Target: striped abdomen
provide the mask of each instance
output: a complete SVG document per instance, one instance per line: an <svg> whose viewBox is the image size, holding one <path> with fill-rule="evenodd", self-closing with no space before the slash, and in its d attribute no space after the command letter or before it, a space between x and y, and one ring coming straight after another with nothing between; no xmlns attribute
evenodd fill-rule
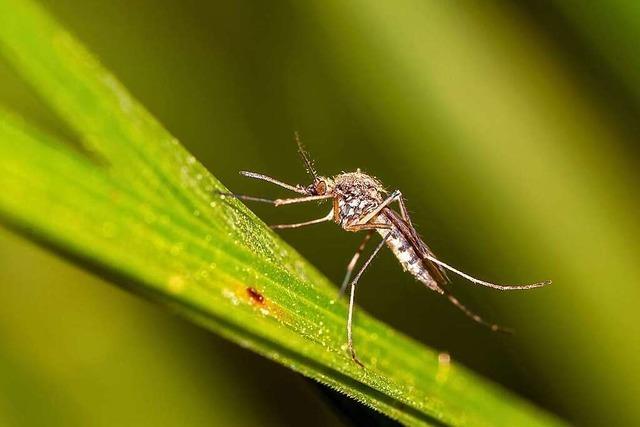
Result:
<svg viewBox="0 0 640 427"><path fill-rule="evenodd" d="M389 234L386 240L386 244L396 257L400 263L404 271L408 272L421 282L431 289L439 293L443 293L438 285L425 266L424 262L418 254L407 236L399 229L393 225L385 215L381 214L373 221L376 223L382 223L392 225L393 229L380 229L376 231L384 238Z"/></svg>

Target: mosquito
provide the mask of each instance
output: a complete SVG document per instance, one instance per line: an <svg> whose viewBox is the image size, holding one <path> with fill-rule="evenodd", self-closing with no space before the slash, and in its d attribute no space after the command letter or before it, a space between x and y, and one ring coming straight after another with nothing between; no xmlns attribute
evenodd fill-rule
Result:
<svg viewBox="0 0 640 427"><path fill-rule="evenodd" d="M296 132L295 137L299 152L307 172L314 180L309 186L291 185L266 175L242 170L240 175L271 183L301 195L293 198L269 199L231 193L219 193L223 196L229 196L243 200L268 203L277 207L306 202L331 200L332 206L327 215L313 220L291 224L272 225L272 229L292 229L332 221L338 224L345 230L351 232L365 232L364 238L349 263L339 293L341 297L349 286L350 290L347 323L347 347L354 362L364 367L356 354L353 338L353 318L356 287L363 274L375 257L385 245L392 251L404 270L428 288L445 297L468 317L493 331L512 332L506 328L488 322L465 306L446 287L450 282L447 271L458 275L474 284L503 291L512 290L527 290L551 284L550 280L527 284L497 284L477 279L438 259L418 234L411 221L402 193L398 190L389 193L378 179L362 172L359 168L354 172L344 172L332 177L319 176L313 162ZM375 233L380 234L381 240L352 279L352 274L367 244ZM400 213L392 208L395 203Z"/></svg>

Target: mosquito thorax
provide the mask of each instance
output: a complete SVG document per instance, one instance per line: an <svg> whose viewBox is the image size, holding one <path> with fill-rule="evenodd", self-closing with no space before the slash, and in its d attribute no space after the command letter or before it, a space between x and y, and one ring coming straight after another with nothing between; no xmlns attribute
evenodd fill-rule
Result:
<svg viewBox="0 0 640 427"><path fill-rule="evenodd" d="M332 178L334 185L333 192L338 201L340 225L345 226L351 224L366 215L377 207L385 198L386 192L381 183L375 178L359 171L339 174Z"/></svg>
<svg viewBox="0 0 640 427"><path fill-rule="evenodd" d="M336 175L333 179L335 189L334 190L337 194L345 196L354 196L373 199L381 203L386 194L386 190L378 179L359 171L353 172L347 172Z"/></svg>

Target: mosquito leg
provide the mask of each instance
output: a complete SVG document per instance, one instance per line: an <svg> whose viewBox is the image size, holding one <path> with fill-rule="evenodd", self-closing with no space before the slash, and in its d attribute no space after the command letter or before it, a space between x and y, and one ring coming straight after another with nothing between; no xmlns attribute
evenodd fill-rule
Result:
<svg viewBox="0 0 640 427"><path fill-rule="evenodd" d="M477 279L463 272L458 270L447 264L439 260L430 254L426 254L424 258L429 260L450 271L457 274L473 283L490 288L501 290L523 290L537 288L551 284L551 280L545 280L545 281L528 284L495 284Z"/></svg>
<svg viewBox="0 0 640 427"><path fill-rule="evenodd" d="M297 228L301 227L320 223L328 221L333 218L333 210L328 215L322 218L294 224L287 224L271 225L270 227L273 229L284 229Z"/></svg>
<svg viewBox="0 0 640 427"><path fill-rule="evenodd" d="M470 318L474 321L486 327L495 332L500 332L510 334L514 333L512 329L506 328L499 325L488 322L483 319L477 314L465 306L454 296L450 293L445 290L444 293L452 304L462 311L466 316Z"/></svg>
<svg viewBox="0 0 640 427"><path fill-rule="evenodd" d="M395 201L399 197L401 197L401 193L399 190L395 190L391 195L372 211L362 218L361 223L366 223L377 216L384 208L388 206Z"/></svg>
<svg viewBox="0 0 640 427"><path fill-rule="evenodd" d="M405 202L404 198L401 192L398 189L397 193L398 193L397 201L400 208L401 215L403 220L407 223L411 229L415 230L415 229L413 225L407 208Z"/></svg>
<svg viewBox="0 0 640 427"><path fill-rule="evenodd" d="M397 199L400 207L401 215L407 224L413 228L413 226L407 209L405 203L404 199L401 193L400 194Z"/></svg>
<svg viewBox="0 0 640 427"><path fill-rule="evenodd" d="M302 186L298 185L295 186L288 184L266 175L253 172L245 171L240 171L240 174L247 177L260 180L266 181L287 189L301 194L307 194L306 190Z"/></svg>
<svg viewBox="0 0 640 427"><path fill-rule="evenodd" d="M357 249L354 255L348 265L347 268L346 274L341 285L341 287L338 294L338 298L342 296L344 293L351 277L353 270L365 247L367 243L373 235L373 229L366 234L364 239L360 245Z"/></svg>
<svg viewBox="0 0 640 427"><path fill-rule="evenodd" d="M352 330L354 305L355 293L356 285L362 275L373 259L381 249L390 235L389 232L378 245L361 268L351 283L351 288L349 304L347 326L347 330L348 348L352 358L356 363L362 367L364 367L361 361L357 358L353 342Z"/></svg>
<svg viewBox="0 0 640 427"><path fill-rule="evenodd" d="M373 230L388 229L392 229L392 226L388 224L380 223L370 223L368 224L358 224L350 225L345 228L348 231L355 232L365 230Z"/></svg>
<svg viewBox="0 0 640 427"><path fill-rule="evenodd" d="M333 209L334 217L333 219L335 223L339 224L340 222L340 211L338 199L337 197L333 199Z"/></svg>

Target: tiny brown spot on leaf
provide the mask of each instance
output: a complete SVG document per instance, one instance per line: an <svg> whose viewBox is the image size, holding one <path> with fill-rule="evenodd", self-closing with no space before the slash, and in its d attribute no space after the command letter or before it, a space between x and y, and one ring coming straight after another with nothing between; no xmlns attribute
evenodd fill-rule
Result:
<svg viewBox="0 0 640 427"><path fill-rule="evenodd" d="M246 290L248 295L253 302L257 304L262 305L264 304L265 299L264 297L259 291L252 287L247 287Z"/></svg>

